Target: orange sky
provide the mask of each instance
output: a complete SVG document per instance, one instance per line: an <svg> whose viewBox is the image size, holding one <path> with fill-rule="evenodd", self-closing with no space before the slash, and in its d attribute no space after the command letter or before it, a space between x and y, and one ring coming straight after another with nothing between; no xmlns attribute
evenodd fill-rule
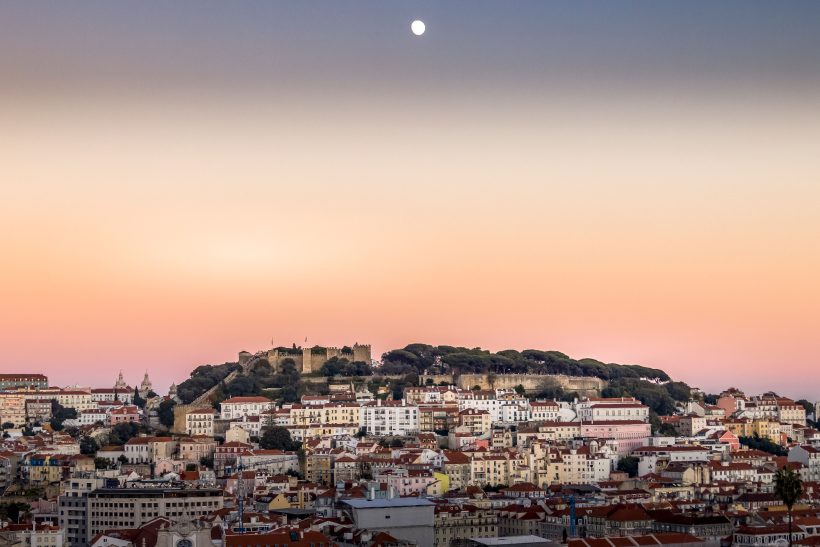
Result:
<svg viewBox="0 0 820 547"><path fill-rule="evenodd" d="M505 348L556 349L575 356L664 368L674 377L713 392L729 386L820 400L816 381L820 295L820 44L818 4L680 3L519 1L513 11L505 3L468 1L363 2L142 2L138 8L103 2L41 5L31 0L2 7L0 34L0 371L44 372L54 384L112 385L120 368L133 384L148 370L160 389L184 379L196 365L234 360L238 351L308 342L327 346L371 342L375 354L413 342ZM428 24L424 37L412 37L408 23L418 17Z"/></svg>
<svg viewBox="0 0 820 547"><path fill-rule="evenodd" d="M675 377L712 390L731 384L781 389L798 396L815 396L796 375L810 373L820 346L815 336L820 223L817 216L820 126L803 124L804 109L784 106L765 111L717 97L709 105L623 100L591 109L583 100L535 109L508 105L487 116L479 102L444 99L430 112L404 97L399 104L359 103L354 96L339 98L347 103L306 120L297 108L275 109L259 97L213 97L191 102L172 96L160 101L43 103L24 99L1 106L3 170L2 238L0 343L4 370L42 370L57 382L105 383L122 366L134 382L146 367L159 385L182 380L197 363L230 361L238 350L304 341L333 345L370 341L378 352L414 341L488 347L559 349L574 356L663 367ZM291 106L314 108L304 100Z"/></svg>

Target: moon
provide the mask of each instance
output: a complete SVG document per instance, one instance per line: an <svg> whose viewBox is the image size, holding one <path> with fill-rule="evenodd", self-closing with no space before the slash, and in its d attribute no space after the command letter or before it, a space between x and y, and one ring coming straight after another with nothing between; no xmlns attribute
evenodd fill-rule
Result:
<svg viewBox="0 0 820 547"><path fill-rule="evenodd" d="M410 28L412 33L417 36L423 35L426 29L425 23L420 20L414 20L411 24Z"/></svg>

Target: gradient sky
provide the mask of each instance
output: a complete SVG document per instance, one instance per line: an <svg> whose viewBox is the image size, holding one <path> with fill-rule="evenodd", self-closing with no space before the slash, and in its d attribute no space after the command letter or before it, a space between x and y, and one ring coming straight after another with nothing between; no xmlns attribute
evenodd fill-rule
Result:
<svg viewBox="0 0 820 547"><path fill-rule="evenodd" d="M375 353L414 342L505 348L557 349L571 355L664 368L674 377L714 392L733 384L753 392L769 389L797 397L820 398L816 374L820 349L820 2L660 2L436 1L44 2L28 0L0 7L0 371L43 371L56 384L111 385L120 368L134 384L146 368L160 389L182 380L197 365L235 360L236 352L304 342L332 345L371 342ZM415 17L427 22L427 34L413 38L408 26Z"/></svg>

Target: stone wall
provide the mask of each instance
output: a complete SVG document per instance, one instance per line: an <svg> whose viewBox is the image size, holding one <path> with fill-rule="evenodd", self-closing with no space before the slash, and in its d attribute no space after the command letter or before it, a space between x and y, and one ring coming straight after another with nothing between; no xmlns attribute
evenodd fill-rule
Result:
<svg viewBox="0 0 820 547"><path fill-rule="evenodd" d="M429 377L436 384L442 382L453 383L463 389L471 389L475 386L479 386L483 389L513 389L521 384L527 393L535 393L549 386L557 385L566 391L576 391L582 396L599 396L601 391L608 384L604 380L594 377L581 377L561 375L535 374L462 374L454 380L452 375L424 375L419 378L423 386Z"/></svg>

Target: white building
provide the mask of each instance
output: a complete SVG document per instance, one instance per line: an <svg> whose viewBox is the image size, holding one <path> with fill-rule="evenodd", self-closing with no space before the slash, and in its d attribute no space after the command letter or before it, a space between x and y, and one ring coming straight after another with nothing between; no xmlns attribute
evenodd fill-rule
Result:
<svg viewBox="0 0 820 547"><path fill-rule="evenodd" d="M226 400L220 404L221 412L221 418L227 420L235 420L240 419L246 416L257 416L273 407L274 403L269 399L259 396L247 396L245 397L233 397Z"/></svg>
<svg viewBox="0 0 820 547"><path fill-rule="evenodd" d="M820 481L820 449L811 445L802 445L792 448L789 452L788 457L788 461L801 463L804 467L800 470L802 481Z"/></svg>
<svg viewBox="0 0 820 547"><path fill-rule="evenodd" d="M416 405L407 405L405 401L383 401L379 399L374 403L369 403L361 408L361 418L360 427L364 428L368 434L375 435L398 436L414 433L419 430L419 411Z"/></svg>
<svg viewBox="0 0 820 547"><path fill-rule="evenodd" d="M648 421L649 413L649 408L639 403L630 403L602 403L583 405L579 403L577 411L578 417L582 422L616 421L629 420L633 420Z"/></svg>
<svg viewBox="0 0 820 547"><path fill-rule="evenodd" d="M213 437L214 433L214 420L217 412L211 408L198 408L187 413L185 419L186 434L193 436L202 436Z"/></svg>
<svg viewBox="0 0 820 547"><path fill-rule="evenodd" d="M532 421L558 421L560 408L558 404L554 401L537 401L530 403L531 415Z"/></svg>

